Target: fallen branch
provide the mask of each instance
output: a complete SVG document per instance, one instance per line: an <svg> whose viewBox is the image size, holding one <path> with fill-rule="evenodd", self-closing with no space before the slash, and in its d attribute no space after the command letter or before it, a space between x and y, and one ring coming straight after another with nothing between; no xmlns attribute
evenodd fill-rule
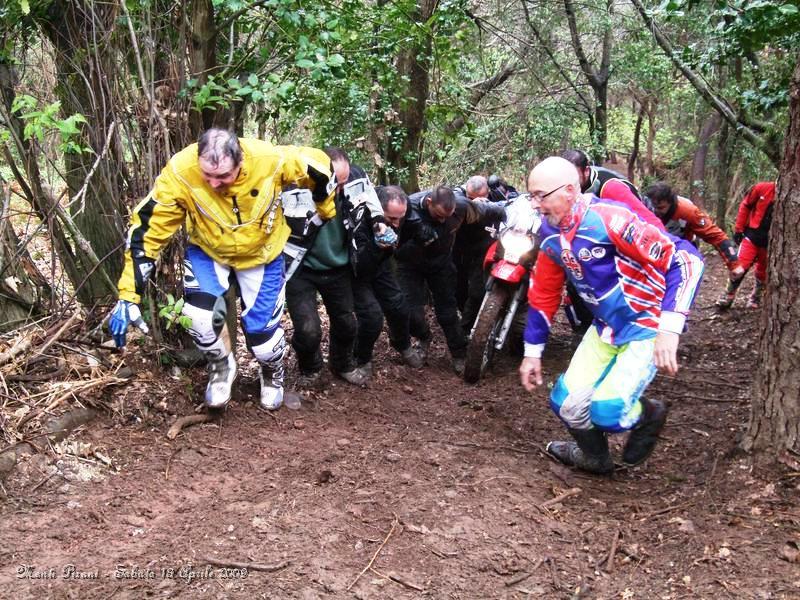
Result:
<svg viewBox="0 0 800 600"><path fill-rule="evenodd" d="M77 309L57 331L45 341L45 343L36 351L38 355L41 355L67 331L81 314L81 310Z"/></svg>
<svg viewBox="0 0 800 600"><path fill-rule="evenodd" d="M203 413L203 414L189 415L176 419L176 420L167 432L167 439L174 440L184 428L194 425L208 422L213 419L211 415L207 413Z"/></svg>
<svg viewBox="0 0 800 600"><path fill-rule="evenodd" d="M346 589L350 591L354 585L358 582L365 572L371 568L378 555L391 537L399 523L399 517L395 514L390 531L380 546L373 555L370 561Z"/></svg>
<svg viewBox="0 0 800 600"><path fill-rule="evenodd" d="M402 579L397 575L393 573L385 574L381 572L376 570L374 567L370 567L370 570L381 577L395 582L415 591L424 592L424 588L418 586Z"/></svg>
<svg viewBox="0 0 800 600"><path fill-rule="evenodd" d="M554 505L559 503L567 498L580 494L583 491L578 487L574 487L551 499L539 505L539 508L546 509Z"/></svg>
<svg viewBox="0 0 800 600"><path fill-rule="evenodd" d="M619 541L620 537L620 531L621 530L617 529L613 538L610 550L607 556L598 563L596 567L600 567L604 562L606 566L606 572L611 573L614 571L614 559L616 554Z"/></svg>
<svg viewBox="0 0 800 600"><path fill-rule="evenodd" d="M97 387L103 387L127 382L127 380L118 378L112 376L78 384L51 402L42 412L48 412L57 406L66 399L76 393L81 392L81 393Z"/></svg>
<svg viewBox="0 0 800 600"><path fill-rule="evenodd" d="M640 520L660 515L665 513L684 508L690 506L693 502L687 502L683 503L670 506L657 510L642 514Z"/></svg>
<svg viewBox="0 0 800 600"><path fill-rule="evenodd" d="M33 345L33 337L30 337L26 339L19 338L10 349L0 355L0 365L4 365L12 360L20 354L27 351Z"/></svg>
<svg viewBox="0 0 800 600"><path fill-rule="evenodd" d="M246 569L250 571L275 572L284 569L290 565L290 561L283 561L273 565L269 565L257 563L250 563L216 559L208 557L201 557L200 560L211 565L231 568Z"/></svg>

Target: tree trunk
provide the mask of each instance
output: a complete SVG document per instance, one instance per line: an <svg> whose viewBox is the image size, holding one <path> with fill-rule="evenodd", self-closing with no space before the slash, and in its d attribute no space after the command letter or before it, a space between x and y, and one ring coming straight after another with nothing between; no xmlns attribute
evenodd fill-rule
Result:
<svg viewBox="0 0 800 600"><path fill-rule="evenodd" d="M34 316L42 313L42 300L50 294L51 289L45 278L38 271L26 248L19 248L20 242L11 224L8 212L11 194L10 188L4 183L2 187L3 193L0 203L0 331L10 330Z"/></svg>
<svg viewBox="0 0 800 600"><path fill-rule="evenodd" d="M108 285L108 280L116 280L121 271L125 224L122 217L125 213L121 195L122 185L116 152L115 109L111 89L116 57L110 38L118 15L116 5L75 1L49 4L47 15L38 22L58 54L56 62L56 94L66 115L81 113L90 123L83 127L79 142L92 149L90 153L64 153L66 182L73 202L70 212L81 233L87 238L105 273L95 272L88 274L83 285L76 291L81 302L86 305L109 299L116 291Z"/></svg>
<svg viewBox="0 0 800 600"><path fill-rule="evenodd" d="M656 118L658 103L657 99L651 97L647 104L647 108L648 128L646 142L646 154L644 164L644 171L646 175L651 176L655 175L654 145L656 133Z"/></svg>
<svg viewBox="0 0 800 600"><path fill-rule="evenodd" d="M635 165L639 155L641 132L645 111L645 104L647 101L646 99L640 106L635 127L632 150L628 160L627 177L630 182L635 183Z"/></svg>
<svg viewBox="0 0 800 600"><path fill-rule="evenodd" d="M79 289L85 275L91 268L81 264L77 250L73 248L64 229L55 214L55 198L44 188L36 158L38 154L30 142L23 139L24 122L10 112L15 96L16 72L10 65L0 62L0 109L22 163L23 172L18 168L9 149L3 144L4 157L23 191L27 201L40 220L47 224L53 248L73 288Z"/></svg>
<svg viewBox="0 0 800 600"><path fill-rule="evenodd" d="M761 319L760 364L756 377L747 432L742 442L743 449L764 455L774 456L797 445L800 440L800 326L800 304L797 300L800 289L800 221L797 216L800 211L800 59L798 59L790 87L789 127L786 135L770 232L767 294Z"/></svg>
<svg viewBox="0 0 800 600"><path fill-rule="evenodd" d="M387 152L387 159L396 172L389 175L393 182L398 182L408 192L419 190L418 166L423 134L426 126L425 113L430 88L430 69L432 62L432 43L433 33L427 30L417 34L417 39L399 55L397 63L398 73L408 81L407 92L400 98L395 110L399 117L399 126L394 128L397 135L402 135L402 140L396 145L390 142ZM426 23L433 14L438 4L437 0L420 0L412 19L415 23Z"/></svg>
<svg viewBox="0 0 800 600"><path fill-rule="evenodd" d="M705 204L706 187L705 182L706 161L711 139L714 134L719 129L722 120L719 113L714 112L707 117L703 125L699 134L697 147L694 157L692 167L692 173L690 185L690 198L695 205L704 208Z"/></svg>
<svg viewBox="0 0 800 600"><path fill-rule="evenodd" d="M217 65L216 43L217 39L217 32L214 21L214 9L212 0L192 0L190 4L190 13L188 17L191 21L189 48L188 47L190 77L197 79L199 87L204 85L216 69ZM219 115L212 109L204 109L201 114L193 111L190 117L190 122L193 138L197 139L202 131L213 126L217 122L224 126L227 119Z"/></svg>
<svg viewBox="0 0 800 600"><path fill-rule="evenodd" d="M727 229L727 221L726 219L730 189L731 175L730 170L734 147L736 138L730 139L730 128L727 122L723 122L717 144L718 159L717 182L717 203L715 220L718 225L724 229Z"/></svg>
<svg viewBox="0 0 800 600"><path fill-rule="evenodd" d="M590 129L593 145L591 154L596 164L602 164L607 155L608 85L610 77L611 52L613 43L612 25L614 21L614 0L606 0L606 15L602 15L604 26L600 64L596 69L589 62L579 34L575 9L572 0L563 0L573 47L581 69L594 93L594 110L593 117L590 121Z"/></svg>

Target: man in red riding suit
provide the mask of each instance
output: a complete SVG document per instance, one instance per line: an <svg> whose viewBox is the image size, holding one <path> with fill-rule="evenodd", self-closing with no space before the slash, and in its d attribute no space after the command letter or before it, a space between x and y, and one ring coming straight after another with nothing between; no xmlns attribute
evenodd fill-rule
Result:
<svg viewBox="0 0 800 600"><path fill-rule="evenodd" d="M676 195L668 184L664 182L658 182L645 190L645 196L649 198L657 215L669 233L693 243L697 237L713 246L719 252L729 271L733 272L738 265L736 247L721 228L702 210L687 198Z"/></svg>
<svg viewBox="0 0 800 600"><path fill-rule="evenodd" d="M735 224L734 241L739 242L738 265L731 272L726 290L716 304L719 308L726 309L732 305L737 291L746 273L755 265L755 285L747 303L747 308L760 308L766 284L767 272L767 252L769 229L771 222L776 186L774 182L759 182L750 189L740 204Z"/></svg>

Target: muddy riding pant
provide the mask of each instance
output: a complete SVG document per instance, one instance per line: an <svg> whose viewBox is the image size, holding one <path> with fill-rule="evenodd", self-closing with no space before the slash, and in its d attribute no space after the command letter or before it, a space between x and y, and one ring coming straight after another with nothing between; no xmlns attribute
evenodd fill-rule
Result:
<svg viewBox="0 0 800 600"><path fill-rule="evenodd" d="M606 343L598 335L596 327L592 326L584 336L565 373L560 376L551 393L550 399L552 411L570 428L582 430L595 428L608 432L619 432L631 429L639 420L642 414L642 406L639 398L656 373L653 358L655 339L635 341L619 346Z"/></svg>
<svg viewBox="0 0 800 600"><path fill-rule="evenodd" d="M184 262L184 274L185 304L182 313L193 320L189 330L199 350L211 359L225 358L231 351L230 339L226 323L226 303L223 297L233 279L237 282L242 307L241 321L248 348L263 366L281 367L285 346L284 333L281 323L285 295L284 262L281 254L270 263L251 268L237 270L215 261L197 246L188 245Z"/></svg>

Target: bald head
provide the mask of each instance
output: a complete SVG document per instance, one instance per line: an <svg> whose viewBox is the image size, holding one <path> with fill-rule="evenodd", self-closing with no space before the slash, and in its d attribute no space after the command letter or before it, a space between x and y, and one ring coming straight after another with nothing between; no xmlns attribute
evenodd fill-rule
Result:
<svg viewBox="0 0 800 600"><path fill-rule="evenodd" d="M569 184L578 189L580 185L579 175L574 165L565 159L556 156L552 156L545 159L533 168L528 179L528 190L530 193L539 192L545 194L549 191L563 185L565 186Z"/></svg>
<svg viewBox="0 0 800 600"><path fill-rule="evenodd" d="M539 209L550 225L556 227L564 225L566 217L571 214L572 207L581 190L579 174L574 165L570 162L560 157L553 156L545 159L533 168L528 178L527 186L533 207Z"/></svg>

